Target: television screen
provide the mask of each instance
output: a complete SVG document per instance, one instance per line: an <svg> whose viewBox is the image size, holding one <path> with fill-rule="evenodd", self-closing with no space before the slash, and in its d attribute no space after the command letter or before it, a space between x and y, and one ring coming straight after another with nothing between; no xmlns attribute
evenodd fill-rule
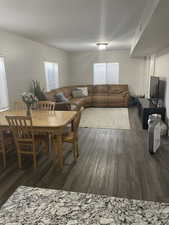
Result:
<svg viewBox="0 0 169 225"><path fill-rule="evenodd" d="M158 99L159 97L159 78L154 76L151 76L150 85L150 97L151 99L154 98Z"/></svg>
<svg viewBox="0 0 169 225"><path fill-rule="evenodd" d="M166 86L166 80L162 79L164 80L159 80L159 99L163 100L164 102L165 100Z"/></svg>

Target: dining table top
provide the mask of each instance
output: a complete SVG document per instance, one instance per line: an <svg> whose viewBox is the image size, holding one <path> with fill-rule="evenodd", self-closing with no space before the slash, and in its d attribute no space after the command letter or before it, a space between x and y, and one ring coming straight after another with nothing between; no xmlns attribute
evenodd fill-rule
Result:
<svg viewBox="0 0 169 225"><path fill-rule="evenodd" d="M31 113L33 127L39 127L54 128L58 128L66 126L69 123L73 120L77 113L76 111L48 111L36 110L32 110ZM10 110L6 111L0 112L0 127L4 127L8 126L7 120L6 120L5 116L26 116L26 110Z"/></svg>

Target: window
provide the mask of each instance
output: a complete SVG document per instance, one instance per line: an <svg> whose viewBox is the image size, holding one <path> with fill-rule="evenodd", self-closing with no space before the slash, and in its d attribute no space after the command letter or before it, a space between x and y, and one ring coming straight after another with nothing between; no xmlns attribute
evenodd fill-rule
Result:
<svg viewBox="0 0 169 225"><path fill-rule="evenodd" d="M7 110L9 105L8 100L7 82L6 77L5 69L4 58L2 57L0 57L0 111L2 111Z"/></svg>
<svg viewBox="0 0 169 225"><path fill-rule="evenodd" d="M98 84L118 84L119 82L119 63L96 63L94 64L93 73L93 82L95 85Z"/></svg>
<svg viewBox="0 0 169 225"><path fill-rule="evenodd" d="M55 89L59 87L59 80L58 65L57 63L46 62L44 63L45 69L46 83L47 87L47 91L49 91Z"/></svg>

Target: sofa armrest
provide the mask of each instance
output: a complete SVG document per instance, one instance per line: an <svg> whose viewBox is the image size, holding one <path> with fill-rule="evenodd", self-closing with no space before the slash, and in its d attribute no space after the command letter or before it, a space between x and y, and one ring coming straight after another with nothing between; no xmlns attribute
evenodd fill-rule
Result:
<svg viewBox="0 0 169 225"><path fill-rule="evenodd" d="M128 91L124 91L123 93L122 91L122 94L125 98L125 96L129 96L129 92Z"/></svg>
<svg viewBox="0 0 169 225"><path fill-rule="evenodd" d="M129 103L129 99L130 97L129 92L125 92L123 96L124 98L124 103L125 107L128 107Z"/></svg>

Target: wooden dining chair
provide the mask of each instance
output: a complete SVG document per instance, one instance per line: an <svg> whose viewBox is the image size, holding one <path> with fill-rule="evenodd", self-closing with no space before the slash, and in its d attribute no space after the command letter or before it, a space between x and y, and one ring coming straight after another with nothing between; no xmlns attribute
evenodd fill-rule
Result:
<svg viewBox="0 0 169 225"><path fill-rule="evenodd" d="M37 109L39 110L54 111L55 109L55 102L49 101L39 101L37 105Z"/></svg>
<svg viewBox="0 0 169 225"><path fill-rule="evenodd" d="M39 110L46 111L54 111L55 109L55 102L49 101L39 101L37 105L37 109ZM43 137L39 140L41 140L40 143L40 144L42 143L44 144L44 148L47 154L49 152L50 146L49 146L51 142L51 136L49 135L44 134L44 136L41 132L41 137Z"/></svg>
<svg viewBox="0 0 169 225"><path fill-rule="evenodd" d="M16 146L18 158L18 162L19 168L22 168L22 162L21 155L32 155L33 157L34 168L38 167L37 166L37 147L36 149L37 140L33 130L31 117L25 116L6 116L7 122L8 120L9 127L13 134Z"/></svg>
<svg viewBox="0 0 169 225"><path fill-rule="evenodd" d="M71 127L67 129L63 135L63 142L69 143L73 144L73 153L75 161L79 156L79 152L78 139L78 130L80 122L81 116L81 114L84 108L82 106L77 113L76 117L74 119L71 124Z"/></svg>
<svg viewBox="0 0 169 225"><path fill-rule="evenodd" d="M5 169L7 164L6 155L7 153L12 151L13 149L14 151L14 140L12 135L11 132L7 131L0 131L0 152L2 155L3 162L3 166Z"/></svg>

